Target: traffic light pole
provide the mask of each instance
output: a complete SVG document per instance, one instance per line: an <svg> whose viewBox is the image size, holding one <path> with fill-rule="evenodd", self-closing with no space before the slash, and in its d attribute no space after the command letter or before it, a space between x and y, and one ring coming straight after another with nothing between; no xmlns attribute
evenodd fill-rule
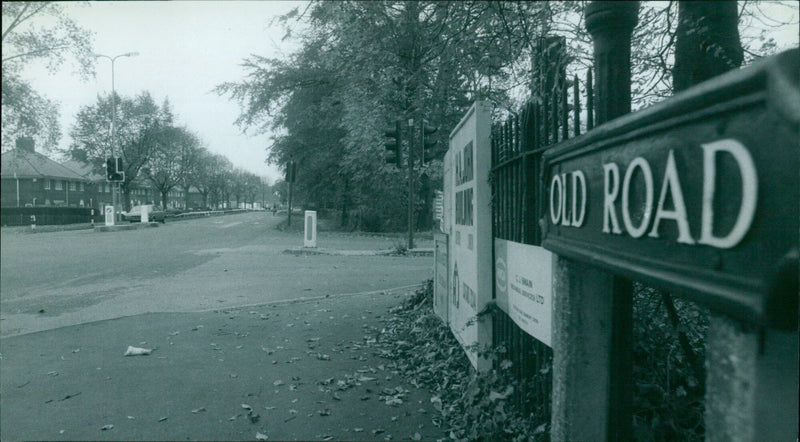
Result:
<svg viewBox="0 0 800 442"><path fill-rule="evenodd" d="M408 138L409 145L408 158L408 242L407 247L409 251L414 248L414 181L415 177L414 170L414 129L413 120L409 120L409 129L410 135Z"/></svg>

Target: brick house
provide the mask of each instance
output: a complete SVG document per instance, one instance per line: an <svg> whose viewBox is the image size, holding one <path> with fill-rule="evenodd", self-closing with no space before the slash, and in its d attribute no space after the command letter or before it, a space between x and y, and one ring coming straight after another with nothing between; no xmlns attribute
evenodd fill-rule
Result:
<svg viewBox="0 0 800 442"><path fill-rule="evenodd" d="M68 167L50 159L34 150L32 143L18 143L17 147L2 154L0 172L0 207L37 207L41 206L60 207L94 207L99 208L97 197L90 180Z"/></svg>
<svg viewBox="0 0 800 442"><path fill-rule="evenodd" d="M93 208L103 209L107 205L111 205L112 201L111 184L106 181L105 176L97 172L90 164L75 160L67 160L61 164L77 173L87 180L87 186L91 202Z"/></svg>

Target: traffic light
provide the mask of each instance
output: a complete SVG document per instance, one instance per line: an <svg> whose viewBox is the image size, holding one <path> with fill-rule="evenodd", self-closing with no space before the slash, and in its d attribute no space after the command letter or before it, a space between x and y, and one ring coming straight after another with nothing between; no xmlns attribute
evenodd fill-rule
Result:
<svg viewBox="0 0 800 442"><path fill-rule="evenodd" d="M423 149L423 160L427 162L435 158L439 153L435 148L438 142L431 136L437 132L438 128L434 126L428 125L426 122L423 126L422 134L423 142L422 141Z"/></svg>
<svg viewBox="0 0 800 442"><path fill-rule="evenodd" d="M123 161L121 157L109 157L106 161L106 177L107 181L124 181L125 174L123 170Z"/></svg>
<svg viewBox="0 0 800 442"><path fill-rule="evenodd" d="M401 124L400 120L396 120L394 128L387 128L384 132L385 136L389 138L389 140L385 141L385 147L388 152L386 159L386 163L395 163L397 168L402 168L401 154L402 138Z"/></svg>
<svg viewBox="0 0 800 442"><path fill-rule="evenodd" d="M116 172L116 164L114 158L107 158L106 163L106 177L107 181L114 181L114 179Z"/></svg>

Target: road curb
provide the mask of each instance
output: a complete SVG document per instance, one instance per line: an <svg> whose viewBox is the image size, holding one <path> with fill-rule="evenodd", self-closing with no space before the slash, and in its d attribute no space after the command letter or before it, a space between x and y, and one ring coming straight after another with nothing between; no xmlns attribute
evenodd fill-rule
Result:
<svg viewBox="0 0 800 442"><path fill-rule="evenodd" d="M155 222L143 223L133 223L125 225L99 226L95 226L94 229L95 232L111 232L116 231L135 230L144 228L155 227L159 227L159 223Z"/></svg>
<svg viewBox="0 0 800 442"><path fill-rule="evenodd" d="M286 249L281 253L284 254L299 256L313 256L320 255L343 256L433 256L433 249L422 248L409 250L404 254L397 253L396 249L374 250L342 250L318 248L306 248L296 247L298 248Z"/></svg>
<svg viewBox="0 0 800 442"><path fill-rule="evenodd" d="M249 308L254 308L266 306L275 306L317 301L329 299L331 300L335 299L359 296L364 296L378 294L392 294L398 292L412 290L423 286L426 283L422 282L421 283L410 285L377 290L351 293L329 294L311 297L305 297L250 304L232 306L224 308L217 307L209 309L199 310L195 310L183 313L203 313L227 311Z"/></svg>

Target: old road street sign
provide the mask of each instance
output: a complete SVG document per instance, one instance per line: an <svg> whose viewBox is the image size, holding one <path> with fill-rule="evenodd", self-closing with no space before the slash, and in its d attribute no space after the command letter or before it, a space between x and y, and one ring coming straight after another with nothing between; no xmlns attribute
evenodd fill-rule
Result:
<svg viewBox="0 0 800 442"><path fill-rule="evenodd" d="M544 156L541 223L544 231L544 247L558 254L674 291L744 321L780 328L796 328L798 305L798 245L800 193L800 52L795 49L708 81L655 106L615 120L552 148Z"/></svg>

